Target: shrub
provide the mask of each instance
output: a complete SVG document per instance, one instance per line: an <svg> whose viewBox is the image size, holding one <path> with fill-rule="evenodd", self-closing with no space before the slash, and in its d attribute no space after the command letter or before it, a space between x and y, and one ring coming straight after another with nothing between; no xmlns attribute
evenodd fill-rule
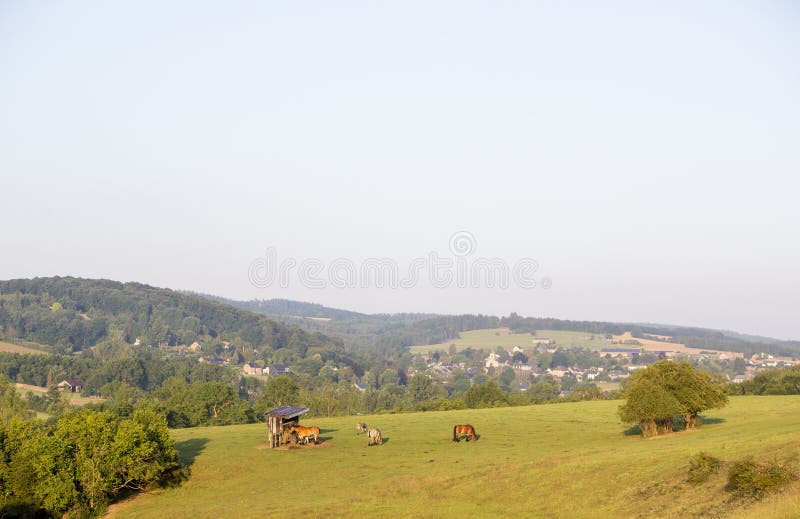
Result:
<svg viewBox="0 0 800 519"><path fill-rule="evenodd" d="M692 484L700 484L706 482L710 477L718 472L722 464L721 460L705 452L700 452L689 459L689 468L687 472L687 481Z"/></svg>
<svg viewBox="0 0 800 519"><path fill-rule="evenodd" d="M769 492L779 488L796 478L796 474L790 466L776 461L765 463L757 463L751 456L738 462L734 463L729 472L728 484L726 488L738 497L759 499Z"/></svg>

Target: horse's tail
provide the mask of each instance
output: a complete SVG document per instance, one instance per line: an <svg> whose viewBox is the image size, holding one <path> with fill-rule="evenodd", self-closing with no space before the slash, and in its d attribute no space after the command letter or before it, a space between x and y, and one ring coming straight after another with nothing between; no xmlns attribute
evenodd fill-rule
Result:
<svg viewBox="0 0 800 519"><path fill-rule="evenodd" d="M453 429L453 440L454 442L458 441L457 438L457 431L458 425L455 425Z"/></svg>

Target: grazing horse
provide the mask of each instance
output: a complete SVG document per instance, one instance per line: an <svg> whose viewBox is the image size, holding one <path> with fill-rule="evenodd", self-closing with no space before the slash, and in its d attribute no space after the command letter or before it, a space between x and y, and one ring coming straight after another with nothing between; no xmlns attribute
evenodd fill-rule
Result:
<svg viewBox="0 0 800 519"><path fill-rule="evenodd" d="M308 427L296 425L293 425L289 430L290 434L294 433L297 437L299 442L307 443L308 439L312 439L317 445L320 432L319 427L313 426Z"/></svg>
<svg viewBox="0 0 800 519"><path fill-rule="evenodd" d="M357 435L358 434L368 432L368 428L366 423L360 422L355 425Z"/></svg>
<svg viewBox="0 0 800 519"><path fill-rule="evenodd" d="M461 436L467 436L467 441L471 440L477 440L477 436L475 430L473 426L469 424L460 424L454 426L453 433L453 441L458 442Z"/></svg>
<svg viewBox="0 0 800 519"><path fill-rule="evenodd" d="M368 446L375 445L382 445L383 442L381 432L378 428L372 428L367 430L368 438Z"/></svg>

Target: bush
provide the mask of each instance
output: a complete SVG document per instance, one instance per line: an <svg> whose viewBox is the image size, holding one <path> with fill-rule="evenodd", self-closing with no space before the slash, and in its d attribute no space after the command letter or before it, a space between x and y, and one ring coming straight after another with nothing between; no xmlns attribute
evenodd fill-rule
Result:
<svg viewBox="0 0 800 519"><path fill-rule="evenodd" d="M689 468L687 472L687 481L692 484L700 484L706 482L710 477L718 472L722 464L721 460L704 452L700 452L690 458L689 464Z"/></svg>
<svg viewBox="0 0 800 519"><path fill-rule="evenodd" d="M757 463L751 456L738 462L734 463L729 472L728 484L726 488L738 497L759 499L769 492L779 488L796 478L796 474L790 466L776 461L765 463Z"/></svg>

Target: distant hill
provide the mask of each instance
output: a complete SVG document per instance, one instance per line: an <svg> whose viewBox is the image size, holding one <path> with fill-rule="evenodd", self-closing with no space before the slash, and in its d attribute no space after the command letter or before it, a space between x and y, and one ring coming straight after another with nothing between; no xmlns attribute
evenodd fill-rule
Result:
<svg viewBox="0 0 800 519"><path fill-rule="evenodd" d="M202 293L203 297L239 308L259 313L280 321L298 326L303 329L341 337L349 349L372 352L384 357L398 357L412 345L421 344L434 344L456 336L459 332L498 326L499 318L493 316L473 315L446 315L419 313L367 314L327 307L317 304L282 299L237 301Z"/></svg>
<svg viewBox="0 0 800 519"><path fill-rule="evenodd" d="M728 331L660 324L588 321L578 321L539 317L524 317L514 313L506 317L478 315L405 314L365 314L313 304L280 299L267 300L237 301L211 296L204 296L241 308L251 310L281 321L294 324L304 329L342 337L347 347L365 350L393 350L396 354L413 345L431 345L458 338L460 332L505 327L517 333L534 333L538 330L558 330L619 335L629 332L635 337L644 338L649 335L669 336L671 341L684 344L689 347L751 353L761 352L786 356L800 356L800 342L789 341Z"/></svg>
<svg viewBox="0 0 800 519"><path fill-rule="evenodd" d="M266 315L286 317L295 317L341 319L352 319L366 317L366 314L345 310L327 307L319 304L280 299L237 301L209 294L197 294L214 301Z"/></svg>
<svg viewBox="0 0 800 519"><path fill-rule="evenodd" d="M635 337L645 338L648 334L670 336L672 341L692 347L752 353L763 352L775 355L800 356L800 343L708 329L667 325L580 321L512 315L504 317L481 315L447 315L416 313L388 314L367 314L285 299L236 301L214 296L181 292L142 284L68 277L53 277L0 281L0 339L12 342L23 340L49 346L54 352L71 353L101 345L148 345L166 347L202 343L202 352L221 356L235 363L253 360L272 360L277 349L285 352L277 357L284 360L305 358L309 353L319 353L323 361L341 362L346 350L368 354L376 359L396 360L408 353L409 346L436 344L459 337L460 332L505 327L516 333L530 333L539 330L563 330L615 335L630 332Z"/></svg>
<svg viewBox="0 0 800 519"><path fill-rule="evenodd" d="M305 357L309 350L326 352L328 358L344 351L341 340L275 321L263 315L197 296L138 283L124 283L108 280L65 277L51 277L0 281L0 338L26 340L49 346L55 352L72 353L100 345L145 345L171 347L199 342L203 344L203 352L227 357L235 363L253 355L268 356L272 350L291 349L293 357Z"/></svg>

